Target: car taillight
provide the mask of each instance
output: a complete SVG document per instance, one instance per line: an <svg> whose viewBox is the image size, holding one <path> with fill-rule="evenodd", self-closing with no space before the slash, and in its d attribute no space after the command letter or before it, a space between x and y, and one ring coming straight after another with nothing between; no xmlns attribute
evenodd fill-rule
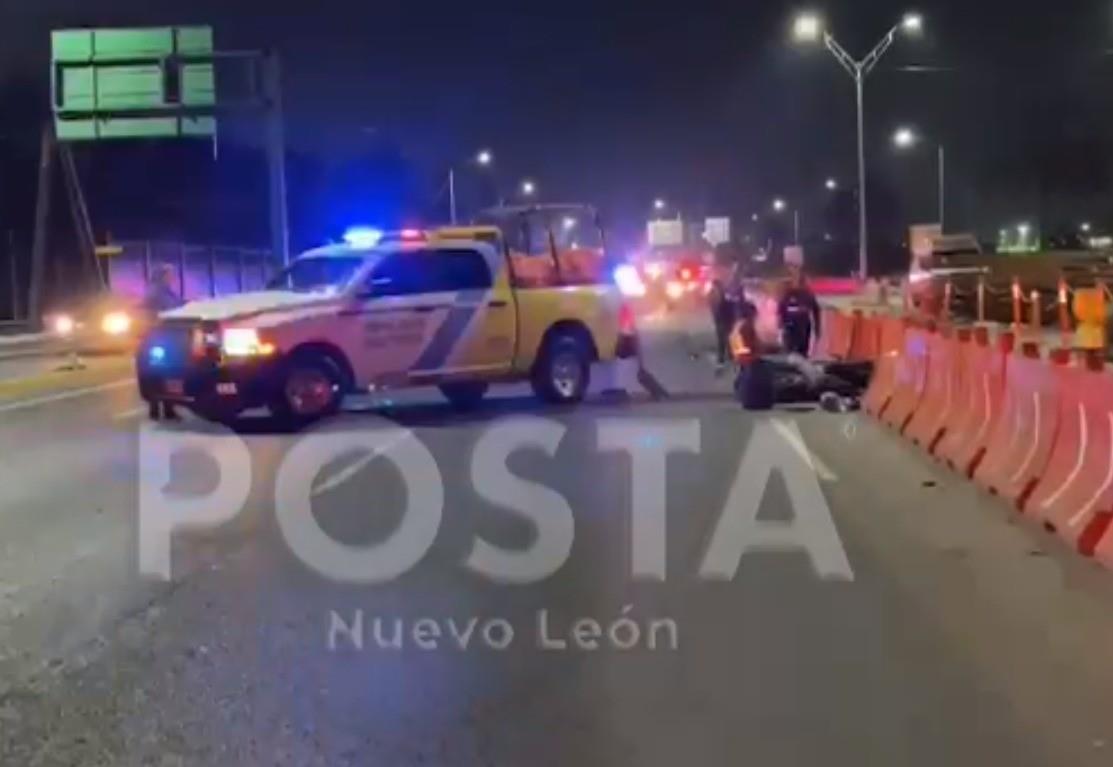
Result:
<svg viewBox="0 0 1113 767"><path fill-rule="evenodd" d="M634 335L636 331L635 317L632 308L627 304L623 304L619 313L619 330L621 335Z"/></svg>
<svg viewBox="0 0 1113 767"><path fill-rule="evenodd" d="M692 273L690 269L685 268L681 270L680 275L681 279L686 282L692 280Z"/></svg>

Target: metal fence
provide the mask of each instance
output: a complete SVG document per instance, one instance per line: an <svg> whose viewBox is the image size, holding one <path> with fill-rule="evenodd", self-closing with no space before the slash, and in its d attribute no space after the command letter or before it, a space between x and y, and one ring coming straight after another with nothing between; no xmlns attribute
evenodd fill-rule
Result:
<svg viewBox="0 0 1113 767"><path fill-rule="evenodd" d="M154 270L164 265L174 271L181 296L186 300L232 294L261 289L282 264L268 251L224 246L200 246L177 242L151 241L131 241L120 243L123 252L102 259L109 288L114 294L137 298L143 296Z"/></svg>

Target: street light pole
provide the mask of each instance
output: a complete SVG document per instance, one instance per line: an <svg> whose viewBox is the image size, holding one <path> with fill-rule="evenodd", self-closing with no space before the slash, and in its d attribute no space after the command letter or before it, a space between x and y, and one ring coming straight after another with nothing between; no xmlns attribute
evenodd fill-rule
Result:
<svg viewBox="0 0 1113 767"><path fill-rule="evenodd" d="M863 59L857 60L847 52L823 26L821 18L813 15L800 16L796 22L796 38L803 41L816 40L821 32L824 45L855 81L857 109L858 167L859 237L859 272L862 279L868 275L868 226L864 112L864 81L895 41L897 33L903 30L910 34L920 33L924 21L918 14L908 14L890 30Z"/></svg>
<svg viewBox="0 0 1113 767"><path fill-rule="evenodd" d="M450 167L448 179L450 210L450 221L454 226L457 222L457 206L455 180L455 169Z"/></svg>
<svg viewBox="0 0 1113 767"><path fill-rule="evenodd" d="M941 230L945 230L946 202L946 165L945 146L941 142L937 146L937 166L938 222ZM893 142L899 150L914 147L921 139L912 128L905 127L897 130L893 137Z"/></svg>
<svg viewBox="0 0 1113 767"><path fill-rule="evenodd" d="M860 68L856 68L854 74L856 86L857 110L857 145L859 229L859 278L865 280L868 275L868 221L866 187L866 168L864 118L864 79Z"/></svg>
<svg viewBox="0 0 1113 767"><path fill-rule="evenodd" d="M945 152L944 144L940 144L938 148L938 191L939 197L938 204L940 229L945 232L945 188L946 171Z"/></svg>

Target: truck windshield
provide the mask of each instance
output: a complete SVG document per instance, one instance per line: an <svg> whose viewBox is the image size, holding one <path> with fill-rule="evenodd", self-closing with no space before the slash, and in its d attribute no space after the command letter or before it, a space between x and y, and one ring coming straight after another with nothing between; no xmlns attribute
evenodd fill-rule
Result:
<svg viewBox="0 0 1113 767"><path fill-rule="evenodd" d="M298 259L269 282L267 288L271 290L286 290L296 292L336 292L345 286L363 263L363 258L355 256L349 257L315 257Z"/></svg>

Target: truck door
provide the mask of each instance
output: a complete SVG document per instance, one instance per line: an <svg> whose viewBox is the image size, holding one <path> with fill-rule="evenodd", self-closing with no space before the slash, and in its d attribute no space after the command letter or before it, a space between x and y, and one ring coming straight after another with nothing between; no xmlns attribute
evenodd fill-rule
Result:
<svg viewBox="0 0 1113 767"><path fill-rule="evenodd" d="M353 366L358 387L379 386L398 386L408 383L410 370L435 326L438 302L437 297L429 292L412 252L399 251L385 256L373 268L358 292L352 306L342 316L348 354Z"/></svg>
<svg viewBox="0 0 1113 767"><path fill-rule="evenodd" d="M514 351L516 328L516 312L503 260L490 250L467 248L440 248L429 252L424 267L438 304L434 329L411 368L411 377L422 380L469 375L491 376L507 371L510 367Z"/></svg>

